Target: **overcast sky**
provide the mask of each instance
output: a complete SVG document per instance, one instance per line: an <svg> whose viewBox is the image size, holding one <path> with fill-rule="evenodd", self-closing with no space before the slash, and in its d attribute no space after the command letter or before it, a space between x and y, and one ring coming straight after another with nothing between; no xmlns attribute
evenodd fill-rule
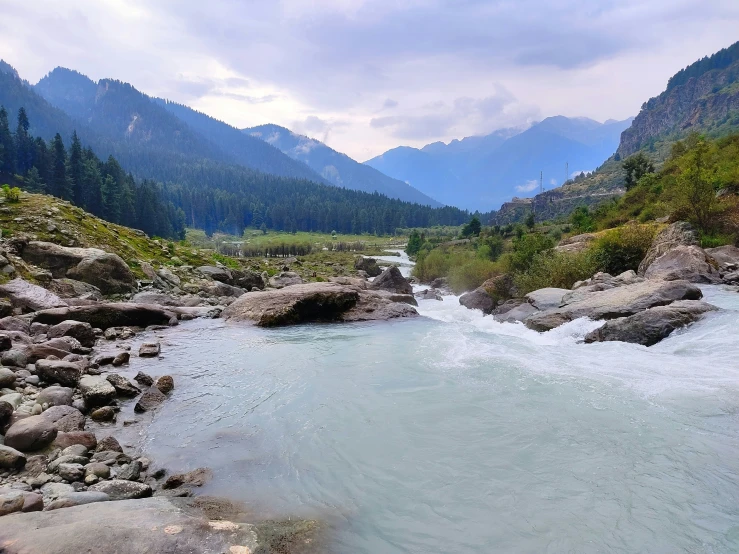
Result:
<svg viewBox="0 0 739 554"><path fill-rule="evenodd" d="M184 103L238 127L275 123L318 139L362 161L398 145L421 146L430 142L486 133L501 127L516 126L552 115L587 116L600 121L634 116L643 102L663 90L668 78L683 66L739 40L739 0L206 0L0 0L0 55L33 84L57 65L75 69L94 79L110 77L129 82L145 93Z"/></svg>

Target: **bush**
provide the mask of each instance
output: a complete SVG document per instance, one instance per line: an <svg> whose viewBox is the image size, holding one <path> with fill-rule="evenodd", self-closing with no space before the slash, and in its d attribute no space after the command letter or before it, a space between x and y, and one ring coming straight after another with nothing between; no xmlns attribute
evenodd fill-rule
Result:
<svg viewBox="0 0 739 554"><path fill-rule="evenodd" d="M592 249L600 271L616 275L628 270L637 270L653 241L656 231L655 226L630 224L607 232L596 241Z"/></svg>
<svg viewBox="0 0 739 554"><path fill-rule="evenodd" d="M15 203L20 202L20 196L21 190L17 187L12 188L6 184L2 186L3 193L8 202Z"/></svg>
<svg viewBox="0 0 739 554"><path fill-rule="evenodd" d="M447 275L452 263L453 255L445 250L440 248L436 248L427 253L424 249L419 252L416 264L413 270L413 274L422 282L428 282L440 277L444 277Z"/></svg>
<svg viewBox="0 0 739 554"><path fill-rule="evenodd" d="M513 251L508 255L506 259L508 267L511 272L524 272L529 268L535 255L543 251L554 248L554 240L549 236L536 233L532 233L518 237L513 242Z"/></svg>
<svg viewBox="0 0 739 554"><path fill-rule="evenodd" d="M448 277L449 286L456 294L475 289L498 272L498 265L491 261L477 258L470 260L462 265L455 265L449 270Z"/></svg>
<svg viewBox="0 0 739 554"><path fill-rule="evenodd" d="M528 270L514 276L514 282L521 295L541 288L552 287L570 289L575 282L589 278L599 270L598 259L590 250L577 253L560 253L552 251L541 252L535 255Z"/></svg>

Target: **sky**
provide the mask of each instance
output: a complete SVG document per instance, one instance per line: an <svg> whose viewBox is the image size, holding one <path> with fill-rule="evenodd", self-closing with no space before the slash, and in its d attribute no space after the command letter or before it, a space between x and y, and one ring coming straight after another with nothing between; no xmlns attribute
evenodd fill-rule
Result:
<svg viewBox="0 0 739 554"><path fill-rule="evenodd" d="M0 56L33 84L58 65L77 70L93 79L114 78L130 83L147 94L181 102L240 128L272 122L322 141L362 162L400 144L419 147L428 143L488 133L496 129L526 125L551 115L584 116L601 121L635 116L643 102L663 91L668 78L681 68L739 40L739 0L207 0L0 0Z"/></svg>

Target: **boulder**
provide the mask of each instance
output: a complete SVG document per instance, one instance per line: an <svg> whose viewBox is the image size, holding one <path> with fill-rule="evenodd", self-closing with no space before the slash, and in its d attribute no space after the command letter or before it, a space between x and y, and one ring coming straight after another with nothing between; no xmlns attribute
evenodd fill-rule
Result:
<svg viewBox="0 0 739 554"><path fill-rule="evenodd" d="M93 407L103 406L108 404L115 399L116 391L112 384L108 382L103 376L84 375L79 381L78 386L83 396L86 406Z"/></svg>
<svg viewBox="0 0 739 554"><path fill-rule="evenodd" d="M110 422L115 421L116 417L116 412L114 408L110 406L104 406L94 410L90 413L90 417L93 421L102 422Z"/></svg>
<svg viewBox="0 0 739 554"><path fill-rule="evenodd" d="M83 299L97 301L101 301L103 296L99 288L91 284L72 279L64 278L62 279L52 279L49 285L49 289L63 299Z"/></svg>
<svg viewBox="0 0 739 554"><path fill-rule="evenodd" d="M0 319L0 330L7 331L15 331L23 333L27 335L30 334L30 322L25 319L17 317L8 316Z"/></svg>
<svg viewBox="0 0 739 554"><path fill-rule="evenodd" d="M41 417L49 422L61 433L70 433L83 430L85 425L85 416L78 410L71 406L59 405L50 407L41 414Z"/></svg>
<svg viewBox="0 0 739 554"><path fill-rule="evenodd" d="M8 402L4 400L0 399L0 432L9 423L13 415L14 409L13 405Z"/></svg>
<svg viewBox="0 0 739 554"><path fill-rule="evenodd" d="M651 280L664 280L668 281L679 280L684 280L695 283L717 283L721 281L716 262L701 248L693 245L687 246L682 245L671 249L667 252L653 261L643 273L644 277Z"/></svg>
<svg viewBox="0 0 739 554"><path fill-rule="evenodd" d="M561 240L554 250L561 253L578 253L590 248L592 242L596 240L597 236L591 233L585 233L566 238Z"/></svg>
<svg viewBox="0 0 739 554"><path fill-rule="evenodd" d="M231 283L233 279L231 272L225 268L213 266L202 266L197 268L197 271L203 275L217 281L225 283Z"/></svg>
<svg viewBox="0 0 739 554"><path fill-rule="evenodd" d="M706 313L717 310L716 307L701 301L687 300L674 302L670 305L654 307L627 317L607 321L603 326L587 334L585 338L586 343L610 341L618 341L634 343L649 346L655 344L668 336L675 330L688 325L702 318Z"/></svg>
<svg viewBox="0 0 739 554"><path fill-rule="evenodd" d="M0 516L6 516L13 513L22 511L24 505L25 499L24 493L21 491L8 491L0 494Z"/></svg>
<svg viewBox="0 0 739 554"><path fill-rule="evenodd" d="M0 333L0 351L6 351L12 348L12 343L13 341L9 333ZM18 335L22 335L19 332Z"/></svg>
<svg viewBox="0 0 739 554"><path fill-rule="evenodd" d="M64 480L69 482L82 481L84 478L85 471L83 465L79 463L60 463L57 468L57 474Z"/></svg>
<svg viewBox="0 0 739 554"><path fill-rule="evenodd" d="M0 469L19 469L26 465L26 456L21 452L7 445L0 445Z"/></svg>
<svg viewBox="0 0 739 554"><path fill-rule="evenodd" d="M78 362L69 362L61 360L54 360L40 359L35 362L36 373L40 379L49 383L57 383L64 386L75 387L79 381L84 369L82 365Z"/></svg>
<svg viewBox="0 0 739 554"><path fill-rule="evenodd" d="M62 508L67 508L101 502L109 501L110 497L105 492L90 491L72 492L66 494L51 502L46 506L45 511L50 511Z"/></svg>
<svg viewBox="0 0 739 554"><path fill-rule="evenodd" d="M415 317L419 315L413 306L418 304L412 296L392 293L382 290L375 291L360 291L358 302L350 309L341 315L341 320L346 322L367 321L386 321L391 319Z"/></svg>
<svg viewBox="0 0 739 554"><path fill-rule="evenodd" d="M677 222L670 225L657 234L645 256L638 268L638 275L643 276L652 263L671 250L679 246L698 246L698 234L694 228L687 222Z"/></svg>
<svg viewBox="0 0 739 554"><path fill-rule="evenodd" d="M459 299L459 303L463 306L469 309L478 309L486 314L490 314L493 310L495 306L495 302L491 296L486 291L483 287L478 287L478 288L470 292L463 294Z"/></svg>
<svg viewBox="0 0 739 554"><path fill-rule="evenodd" d="M11 348L10 350L2 352L0 356L0 360L3 365L21 368L25 368L29 362L27 351L27 348Z"/></svg>
<svg viewBox="0 0 739 554"><path fill-rule="evenodd" d="M56 406L71 406L73 400L74 390L71 388L59 386L51 386L41 390L36 400L40 404L46 404L51 407Z"/></svg>
<svg viewBox="0 0 739 554"><path fill-rule="evenodd" d="M390 266L382 272L379 276L374 279L370 285L370 288L378 290L385 290L402 294L413 294L412 286L405 277L402 276L399 269L395 266Z"/></svg>
<svg viewBox="0 0 739 554"><path fill-rule="evenodd" d="M159 342L150 342L141 344L139 351L139 357L154 357L159 356L161 350L161 346Z"/></svg>
<svg viewBox="0 0 739 554"><path fill-rule="evenodd" d="M174 381L172 377L168 375L160 376L156 381L155 385L162 393L167 394L174 389Z"/></svg>
<svg viewBox="0 0 739 554"><path fill-rule="evenodd" d="M236 285L248 291L250 291L255 288L259 289L263 289L266 284L264 280L260 274L256 272L247 270L232 270L233 277Z"/></svg>
<svg viewBox="0 0 739 554"><path fill-rule="evenodd" d="M142 386L149 387L153 385L154 381L152 377L140 371L139 371L133 379Z"/></svg>
<svg viewBox="0 0 739 554"><path fill-rule="evenodd" d="M26 281L20 278L16 278L0 286L0 295L8 297L14 307L29 311L35 311L67 306L67 303L56 295L44 288Z"/></svg>
<svg viewBox="0 0 739 554"><path fill-rule="evenodd" d="M243 523L243 510L219 500L210 498L205 502L201 499L156 497L136 500L123 500L116 502L98 502L33 513L16 513L4 517L0 526L0 544L12 545L12 552L122 554L145 553L219 553L242 554L261 552L293 552L292 544L308 545L317 542L311 535L314 527L307 522L271 523L262 534L256 525ZM69 498L72 492L58 498Z"/></svg>
<svg viewBox="0 0 739 554"><path fill-rule="evenodd" d="M39 414L22 419L13 424L8 430L5 436L5 445L23 452L38 450L47 446L53 442L56 437L58 432L52 423Z"/></svg>
<svg viewBox="0 0 739 554"><path fill-rule="evenodd" d="M146 498L152 496L152 490L149 485L132 481L120 479L107 480L88 487L88 491L102 492L108 495L111 500L120 500Z"/></svg>
<svg viewBox="0 0 739 554"><path fill-rule="evenodd" d="M414 295L416 298L424 300L433 300L442 301L442 296L435 288L430 288L425 290L417 292Z"/></svg>
<svg viewBox="0 0 739 554"><path fill-rule="evenodd" d="M177 318L176 314L161 306L130 303L101 303L101 304L52 309L40 311L33 315L32 321L52 325L68 320L87 322L93 327L104 329L112 327L147 327L151 325L168 325L176 322Z"/></svg>
<svg viewBox="0 0 739 554"><path fill-rule="evenodd" d="M13 386L16 380L16 375L13 371L9 369L4 367L0 367L0 388L9 388Z"/></svg>
<svg viewBox="0 0 739 554"><path fill-rule="evenodd" d="M278 289L283 288L289 286L299 285L304 283L304 281L297 272L283 272L278 275L274 276L269 279L269 286Z"/></svg>
<svg viewBox="0 0 739 554"><path fill-rule="evenodd" d="M545 288L533 291L525 295L526 300L533 306L539 310L546 310L560 307L563 297L572 291L567 289L555 288Z"/></svg>
<svg viewBox="0 0 739 554"><path fill-rule="evenodd" d="M493 311L493 316L496 321L507 323L525 322L530 316L540 311L532 304L522 299L516 299L514 300L508 300Z"/></svg>
<svg viewBox="0 0 739 554"><path fill-rule="evenodd" d="M734 271L739 270L739 248L732 245L727 245L714 248L705 249L705 252L718 263L720 268L725 271Z"/></svg>
<svg viewBox="0 0 739 554"><path fill-rule="evenodd" d="M135 405L133 410L137 413L141 413L153 410L161 404L167 398L156 386L152 386L143 393Z"/></svg>
<svg viewBox="0 0 739 554"><path fill-rule="evenodd" d="M355 269L365 271L369 277L375 277L379 276L382 272L374 258L360 256L356 258L354 266Z"/></svg>
<svg viewBox="0 0 739 554"><path fill-rule="evenodd" d="M59 432L52 445L54 448L66 448L73 445L82 445L91 450L95 449L97 442L94 433L86 431L72 431L68 432Z"/></svg>
<svg viewBox="0 0 739 554"><path fill-rule="evenodd" d="M130 292L136 288L136 282L135 277L126 263L117 255L94 248L70 248L47 242L31 241L22 250L21 257L26 261L49 270L55 279L69 278L90 284L96 287L104 294L116 294Z"/></svg>
<svg viewBox="0 0 739 554"><path fill-rule="evenodd" d="M199 468L189 472L177 474L168 477L163 485L163 489L174 489L183 486L194 486L198 487L202 486L212 479L213 475L211 470L208 468Z"/></svg>
<svg viewBox="0 0 739 554"><path fill-rule="evenodd" d="M539 312L527 318L526 324L529 328L539 331L546 331L578 318L585 317L595 320L626 317L652 307L666 305L678 300L697 300L702 298L702 292L698 287L686 281L644 281L633 284L589 293L573 298L564 297L562 307Z"/></svg>
<svg viewBox="0 0 739 554"><path fill-rule="evenodd" d="M114 436L108 436L101 439L98 443L96 449L97 452L105 451L124 452L118 441Z"/></svg>
<svg viewBox="0 0 739 554"><path fill-rule="evenodd" d="M120 375L113 373L106 375L106 379L115 389L117 394L121 396L130 397L135 396L141 392L139 388L134 385L126 378Z"/></svg>
<svg viewBox="0 0 739 554"><path fill-rule="evenodd" d="M48 328L47 335L48 339L63 337L67 336L75 338L83 347L91 347L95 346L96 336L92 327L89 323L71 320L67 320Z"/></svg>

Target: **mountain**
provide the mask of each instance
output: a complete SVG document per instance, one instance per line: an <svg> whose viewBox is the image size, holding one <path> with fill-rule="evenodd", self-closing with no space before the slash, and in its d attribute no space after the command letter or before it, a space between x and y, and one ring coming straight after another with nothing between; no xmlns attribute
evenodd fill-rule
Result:
<svg viewBox="0 0 739 554"><path fill-rule="evenodd" d="M483 137L469 137L447 143L434 143L419 149L403 147L393 149L364 163L391 176L402 180L444 203L469 209L482 211L496 207L515 196L521 196L538 189L542 175L545 188L564 181L567 163L571 174L582 171L591 171L616 150L621 132L630 124L630 120L601 123L585 118L571 118L558 116L548 118L526 129L503 129Z"/></svg>
<svg viewBox="0 0 739 554"><path fill-rule="evenodd" d="M653 146L657 140L675 140L693 131L704 132L713 136L720 136L739 128L739 41L731 46L690 65L676 74L669 80L665 91L644 103L632 126L623 133L618 151L622 157L630 155L642 148Z"/></svg>
<svg viewBox="0 0 739 554"><path fill-rule="evenodd" d="M150 174L146 168L138 167L141 159L150 160L153 155L201 158L215 162L240 165L267 173L322 182L321 178L303 164L298 163L263 142L245 136L236 129L187 107L161 100L153 99L137 90L130 84L110 79L102 79L96 83L78 72L57 67L32 88L41 96L104 138L97 144L102 154L114 154L127 167L148 177L163 178L159 173Z"/></svg>
<svg viewBox="0 0 739 554"><path fill-rule="evenodd" d="M243 133L252 139L260 139L275 147L292 158L305 164L321 175L323 179L337 186L367 192L378 192L389 197L430 206L441 206L440 203L400 180L389 177L374 168L357 162L345 154L336 151L321 142L302 135L296 134L286 128L271 124L267 124L251 128L243 129Z"/></svg>

